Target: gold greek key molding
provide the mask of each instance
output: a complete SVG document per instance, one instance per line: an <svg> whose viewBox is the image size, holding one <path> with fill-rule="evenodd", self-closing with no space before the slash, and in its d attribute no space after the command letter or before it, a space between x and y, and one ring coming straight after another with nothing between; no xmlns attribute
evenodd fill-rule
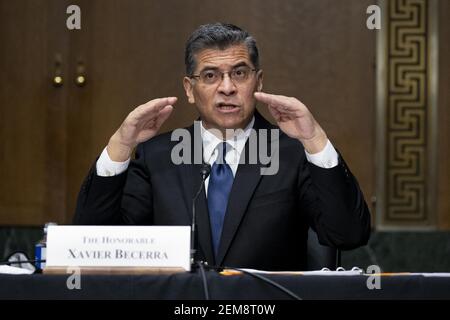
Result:
<svg viewBox="0 0 450 320"><path fill-rule="evenodd" d="M437 0L389 0L380 2L383 22L377 38L378 69L377 74L377 140L378 166L377 197L377 227L382 228L433 228L435 224L435 172L434 174L436 147L436 84L434 80L437 76L437 23Z"/></svg>

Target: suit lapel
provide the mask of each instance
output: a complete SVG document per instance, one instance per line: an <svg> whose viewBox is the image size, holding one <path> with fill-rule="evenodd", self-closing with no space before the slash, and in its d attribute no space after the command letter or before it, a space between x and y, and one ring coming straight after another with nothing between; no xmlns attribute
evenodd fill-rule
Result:
<svg viewBox="0 0 450 320"><path fill-rule="evenodd" d="M247 209L248 204L251 199L256 188L259 183L262 176L260 171L263 166L260 162L259 156L256 164L249 164L249 143L250 139L248 139L245 145L244 151L241 155L241 159L245 155L246 162L239 164L230 194L226 213L224 223L216 264L221 265L242 220ZM256 131L258 143L259 143L259 138L258 129L268 129L275 128L256 111L255 114L255 123L253 127Z"/></svg>
<svg viewBox="0 0 450 320"><path fill-rule="evenodd" d="M201 136L197 138L197 131L194 135L194 125L188 128L191 139L191 164L183 164L176 166L178 167L179 177L183 191L184 202L185 202L189 220L192 224L192 210L193 198L199 189L200 188L201 178L200 172L202 165L195 163L200 161L194 157L195 152L194 143L195 139L199 139L200 143L200 154L202 158L202 149ZM214 264L214 258L211 239L209 216L207 207L205 191L203 187L202 193L198 196L196 203L196 217L198 237L198 244L199 248L203 253L207 262L212 265Z"/></svg>
<svg viewBox="0 0 450 320"><path fill-rule="evenodd" d="M249 164L249 140L247 140L244 150L240 157L245 157L246 161L239 164L230 194L219 249L217 260L215 261L212 245L210 223L209 215L205 190L203 190L197 199L196 207L198 238L199 249L202 250L206 260L210 265L221 265L243 218L247 209L248 204L262 176L260 171L263 166L257 158L257 164ZM201 164L195 164L199 160L194 158L194 143L197 138L202 149L201 136L197 136L200 131L194 130L194 125L188 128L191 139L191 164L182 164L177 166L179 171L179 177L183 190L184 201L186 205L189 221L192 222L192 198L200 187L201 178L200 176ZM255 129L259 141L258 129L266 129L277 128L266 121L256 110L255 115L255 123L253 129ZM201 157L203 154L203 150L201 150Z"/></svg>
<svg viewBox="0 0 450 320"><path fill-rule="evenodd" d="M221 266L225 255L237 231L254 191L261 178L260 171L261 164L248 165L250 164L240 164L235 177L229 199L221 238L217 260L217 264Z"/></svg>

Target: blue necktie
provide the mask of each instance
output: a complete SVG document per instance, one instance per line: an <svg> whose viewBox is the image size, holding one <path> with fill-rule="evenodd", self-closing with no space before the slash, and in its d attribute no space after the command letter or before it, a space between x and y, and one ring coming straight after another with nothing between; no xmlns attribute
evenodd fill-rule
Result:
<svg viewBox="0 0 450 320"><path fill-rule="evenodd" d="M227 143L222 143L218 145L217 149L219 153L217 159L213 164L211 170L208 187L207 199L210 219L213 247L216 258L217 257L222 229L229 196L233 182L233 174L230 166L226 163L225 159Z"/></svg>

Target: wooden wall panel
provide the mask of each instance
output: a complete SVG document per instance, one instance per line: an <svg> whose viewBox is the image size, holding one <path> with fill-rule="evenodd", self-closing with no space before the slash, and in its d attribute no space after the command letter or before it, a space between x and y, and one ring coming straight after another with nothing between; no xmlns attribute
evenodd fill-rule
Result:
<svg viewBox="0 0 450 320"><path fill-rule="evenodd" d="M172 1L112 1L78 2L83 11L83 30L75 34L71 52L73 60L79 56L86 61L88 82L85 88L74 91L68 119L72 138L69 167L72 174L76 175L69 193L73 204L74 195L87 168L125 116L134 107L156 97L174 95L179 97L174 113L164 126L163 131L190 124L197 116L195 108L187 103L181 81L184 74L183 54L185 41L193 30L201 24L219 21L231 22L244 27L256 37L260 48L262 67L265 73L265 91L294 96L303 101L312 111L328 133L333 142L345 156L357 176L368 199L373 195L374 165L374 58L375 32L365 28L366 10L371 1L348 1L344 3L330 0L312 1L198 1ZM84 119L84 127L81 132L77 127L77 115ZM259 106L262 112L268 116L265 106ZM74 206L69 205L69 213Z"/></svg>
<svg viewBox="0 0 450 320"><path fill-rule="evenodd" d="M438 137L438 193L437 200L439 230L450 230L450 137L450 47L450 21L449 17L450 11L450 1L440 1L439 6L439 98L439 108L438 113L439 117L438 126L439 130Z"/></svg>
<svg viewBox="0 0 450 320"><path fill-rule="evenodd" d="M65 79L67 71L67 65L64 60L66 54L68 41L63 34L64 29L55 27L65 23L65 16L57 13L65 11L65 1L4 1L0 2L0 185L0 225L39 224L45 221L63 221L65 216L65 159L65 115L66 93L65 86L56 88L51 84L54 74L56 55L60 56L62 74Z"/></svg>
<svg viewBox="0 0 450 320"><path fill-rule="evenodd" d="M66 129L57 136L56 144L46 146L55 156L51 163L58 177L65 182L61 189L53 188L52 200L60 206L56 211L64 216L59 222L68 222L72 216L77 193L82 180L94 160L125 116L136 106L156 97L174 95L179 97L175 111L162 130L189 125L197 116L195 108L187 103L182 87L182 78L184 74L184 44L190 33L200 24L219 21L234 23L243 27L255 36L260 47L262 67L265 73L264 91L298 97L308 106L325 129L334 145L342 152L360 183L368 201L374 193L374 179L375 173L374 150L375 32L366 28L366 8L373 2L369 0L351 0L341 1L327 0L245 1L231 0L209 1L205 0L125 1L114 0L74 1L69 4L79 4L82 14L82 30L70 31L65 28L66 11L55 8L54 28L58 34L57 39L68 41L68 51L64 58L67 63L67 100L58 123ZM85 87L77 87L74 82L78 62L83 63L87 81ZM42 182L45 177L35 176L42 184L29 189L39 193L49 184ZM44 223L52 215L33 220L17 220L16 223ZM36 140L43 139L45 130L43 125L36 129ZM19 9L3 25L13 23L21 14ZM43 47L37 54L46 60L50 54ZM24 19L24 30L31 30L34 24ZM48 92L36 86L35 91L46 97ZM42 156L36 158L36 165L42 165L46 161ZM27 100L34 108L38 105L32 97ZM17 75L24 76L25 69L17 69ZM258 106L262 113L269 115L264 106ZM14 193L23 185L18 181ZM40 72L48 73L48 64ZM28 50L24 43L18 48ZM2 213L10 216L15 213ZM21 143L21 137L15 143Z"/></svg>

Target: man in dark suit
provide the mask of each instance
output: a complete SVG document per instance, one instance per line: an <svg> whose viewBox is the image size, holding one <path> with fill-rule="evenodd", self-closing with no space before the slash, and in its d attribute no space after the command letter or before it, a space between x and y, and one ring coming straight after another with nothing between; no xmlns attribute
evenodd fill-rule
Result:
<svg viewBox="0 0 450 320"><path fill-rule="evenodd" d="M203 162L211 165L211 172L196 203L199 244L195 259L206 261L211 265L254 268L270 270L300 270L305 268L307 231L309 226L316 230L320 243L342 249L350 249L367 243L370 232L370 215L359 186L342 158L336 151L325 133L304 104L295 98L262 93L263 73L259 65L256 42L248 33L235 26L227 24L210 24L199 27L188 40L185 53L186 73L183 83L189 103L196 105L201 121L196 123L199 129L196 137L194 125L187 129L192 141L184 141L184 146L192 149L196 142L200 144L201 162L195 161L194 151L181 155L191 160L180 164L174 157L173 149L180 145L171 138L173 133L156 135L162 124L170 115L177 98L169 97L152 100L134 109L110 139L107 146L89 173L80 191L74 223L82 224L191 225L193 196L201 186L201 172ZM255 141L257 146L267 143L272 159L277 161L275 173L263 174L273 163L264 163L258 156L255 164L250 161ZM276 129L255 110L257 100L267 105L280 130L279 134L266 140L261 132ZM137 146L135 160L129 157ZM257 140L251 139L253 131Z"/></svg>

